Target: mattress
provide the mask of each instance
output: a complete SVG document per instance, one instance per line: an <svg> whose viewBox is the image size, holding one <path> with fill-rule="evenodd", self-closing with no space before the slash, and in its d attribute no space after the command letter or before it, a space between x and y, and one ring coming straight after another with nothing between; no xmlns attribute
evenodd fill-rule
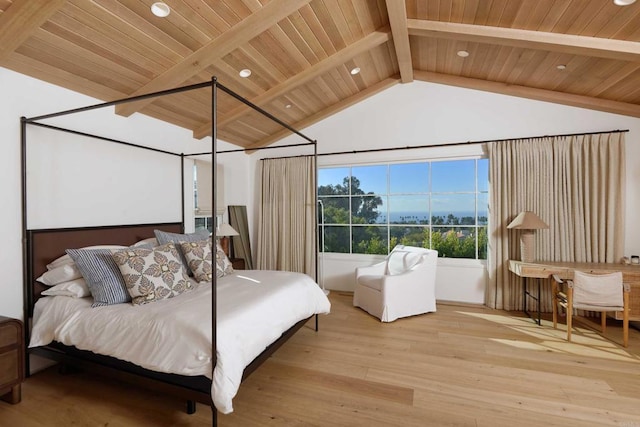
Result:
<svg viewBox="0 0 640 427"><path fill-rule="evenodd" d="M173 298L139 306L121 304L91 308L92 298L48 297L39 299L34 310L33 325L29 347L45 346L53 341L127 361L153 371L190 376L204 375L212 379L212 401L221 413L233 412L232 399L237 393L245 367L284 332L296 323L315 314L325 314L330 312L330 302L315 282L305 274L279 271L245 270L217 279L217 362L214 370L212 365L211 342L211 284L202 283L191 291Z"/></svg>

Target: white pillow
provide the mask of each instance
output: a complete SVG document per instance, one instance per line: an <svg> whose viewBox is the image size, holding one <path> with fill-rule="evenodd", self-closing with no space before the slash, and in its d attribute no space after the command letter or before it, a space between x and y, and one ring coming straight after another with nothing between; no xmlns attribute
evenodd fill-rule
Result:
<svg viewBox="0 0 640 427"><path fill-rule="evenodd" d="M48 270L52 270L59 267L70 264L73 264L73 261L69 255L63 255L50 263L46 266Z"/></svg>
<svg viewBox="0 0 640 427"><path fill-rule="evenodd" d="M80 272L74 264L65 264L58 267L52 269L46 272L35 280L48 286L52 286L57 285L64 282L68 282L75 279L81 278L82 276Z"/></svg>
<svg viewBox="0 0 640 427"><path fill-rule="evenodd" d="M404 261L405 271L409 271L410 270L418 264L421 260L425 253L421 252L407 252L404 258Z"/></svg>
<svg viewBox="0 0 640 427"><path fill-rule="evenodd" d="M395 275L400 274L404 272L404 259L406 252L397 250L391 252L387 261L387 275Z"/></svg>
<svg viewBox="0 0 640 427"><path fill-rule="evenodd" d="M151 238L144 239L132 245L132 247L149 246L152 248L158 246L158 241L155 237L151 237Z"/></svg>
<svg viewBox="0 0 640 427"><path fill-rule="evenodd" d="M396 275L401 274L410 270L420 261L424 253L418 252L405 251L399 250L401 251L392 251L387 262L387 274L392 275Z"/></svg>
<svg viewBox="0 0 640 427"><path fill-rule="evenodd" d="M42 292L41 294L47 296L66 296L76 298L90 297L90 291L83 278L73 280L69 281L58 284Z"/></svg>
<svg viewBox="0 0 640 427"><path fill-rule="evenodd" d="M73 259L67 254L58 258L50 263L46 266L48 270L52 270L55 268L65 265L74 263ZM89 246L80 249L121 249L127 246L115 245L97 245L95 246Z"/></svg>

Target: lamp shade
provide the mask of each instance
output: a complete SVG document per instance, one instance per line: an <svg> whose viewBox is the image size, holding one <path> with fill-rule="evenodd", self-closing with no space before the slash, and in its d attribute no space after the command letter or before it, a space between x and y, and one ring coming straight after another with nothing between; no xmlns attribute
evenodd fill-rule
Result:
<svg viewBox="0 0 640 427"><path fill-rule="evenodd" d="M534 213L530 211L522 211L506 228L520 230L520 238L521 260L524 262L533 262L535 258L534 237L534 230L539 229L547 229L550 227L544 222Z"/></svg>
<svg viewBox="0 0 640 427"><path fill-rule="evenodd" d="M530 211L521 211L516 217L506 228L513 229L523 229L527 230L540 229L548 229L549 227L546 223L539 218L536 214Z"/></svg>
<svg viewBox="0 0 640 427"><path fill-rule="evenodd" d="M238 236L239 234L236 230L227 223L222 223L216 230L216 236L220 237L225 236Z"/></svg>

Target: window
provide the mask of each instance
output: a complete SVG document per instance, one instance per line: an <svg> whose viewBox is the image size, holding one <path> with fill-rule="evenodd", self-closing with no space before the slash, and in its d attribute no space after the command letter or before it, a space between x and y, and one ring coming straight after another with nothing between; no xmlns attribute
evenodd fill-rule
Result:
<svg viewBox="0 0 640 427"><path fill-rule="evenodd" d="M211 216L208 216L204 217L195 217L195 231L198 231L206 229L207 230L211 233L213 232L214 225L213 224L213 217Z"/></svg>
<svg viewBox="0 0 640 427"><path fill-rule="evenodd" d="M377 254L386 254L397 244L402 244L437 249L440 257L486 259L487 244L488 196L488 159L465 159L450 161L429 161L413 163L400 163L345 167L319 168L318 195L320 203L319 218L320 235L326 252Z"/></svg>

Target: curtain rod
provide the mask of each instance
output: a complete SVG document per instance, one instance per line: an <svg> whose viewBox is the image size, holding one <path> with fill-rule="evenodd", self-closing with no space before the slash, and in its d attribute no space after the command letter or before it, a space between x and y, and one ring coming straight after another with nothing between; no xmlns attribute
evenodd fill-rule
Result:
<svg viewBox="0 0 640 427"><path fill-rule="evenodd" d="M315 155L313 154L299 154L301 155L296 155L277 157L272 157L259 159L262 160L267 160L286 159L292 158L311 157ZM320 156L322 154L316 154L318 155L314 157Z"/></svg>
<svg viewBox="0 0 640 427"><path fill-rule="evenodd" d="M499 142L514 141L530 139L535 139L555 137L566 137L586 135L593 135L609 133L620 133L629 132L629 128L625 130L617 130L581 133L546 135L530 137L509 138L489 140L469 141L429 145L410 146L400 147L391 147L374 149L358 150L323 153L318 153L317 156L323 156L366 153L404 150L430 148L447 147L451 146L485 144L491 142Z"/></svg>
<svg viewBox="0 0 640 427"><path fill-rule="evenodd" d="M224 150L217 151L218 154L232 153L236 152L257 151L272 149L277 149L294 147L303 146L315 145L317 144L316 140L311 142L301 143L285 145L275 146L268 146L252 148L244 148ZM198 153L184 154L188 157L206 155L210 155L212 152L202 152Z"/></svg>

